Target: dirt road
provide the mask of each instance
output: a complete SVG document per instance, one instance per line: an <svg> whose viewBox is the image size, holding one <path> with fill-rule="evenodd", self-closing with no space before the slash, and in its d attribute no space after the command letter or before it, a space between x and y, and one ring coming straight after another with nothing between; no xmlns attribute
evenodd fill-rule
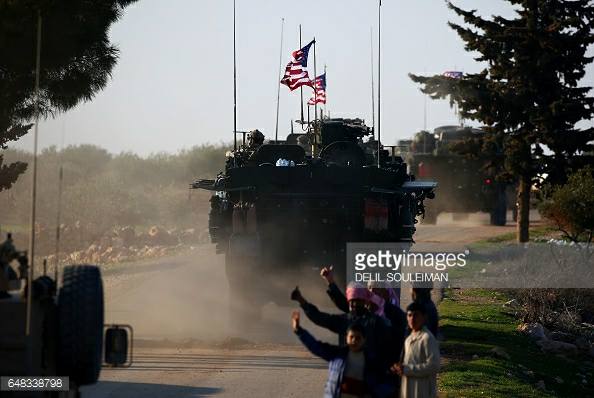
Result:
<svg viewBox="0 0 594 398"><path fill-rule="evenodd" d="M223 257L215 254L212 246L206 245L190 253L169 258L125 265L105 273L106 299L106 321L133 324L137 338L152 341L135 348L133 367L127 369L103 370L99 384L82 389L84 397L228 397L320 397L326 374L326 364L310 355L298 344L289 327L290 308L268 304L263 311L263 321L255 327L230 328L228 316L228 296ZM459 250L473 241L513 231L514 226L496 227L479 224L485 220L470 220L460 224L442 223L436 226L419 226L416 238L417 243L426 247ZM334 341L335 337L305 321L303 325L323 340ZM324 291L324 285L320 278L320 284L310 288Z"/></svg>

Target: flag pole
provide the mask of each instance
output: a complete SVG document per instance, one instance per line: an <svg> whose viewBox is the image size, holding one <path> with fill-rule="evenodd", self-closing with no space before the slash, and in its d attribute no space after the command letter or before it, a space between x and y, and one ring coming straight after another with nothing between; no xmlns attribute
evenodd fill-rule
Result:
<svg viewBox="0 0 594 398"><path fill-rule="evenodd" d="M301 115L302 129L303 127L304 115L303 92L303 88L301 85L300 89L301 105ZM302 28L300 23L299 25L299 49L303 48L302 47Z"/></svg>
<svg viewBox="0 0 594 398"><path fill-rule="evenodd" d="M280 95L280 79L282 79L281 72L282 74L282 65L283 45L284 23L284 17L281 20L281 34L280 45L279 68L279 81L277 81L277 93L276 116L275 137L275 141L278 142L279 117Z"/></svg>
<svg viewBox="0 0 594 398"><path fill-rule="evenodd" d="M315 130L315 125L317 118L317 82L316 84L317 79L316 64L316 41L314 36L313 48L314 62L314 82L313 86L314 90L314 128Z"/></svg>
<svg viewBox="0 0 594 398"><path fill-rule="evenodd" d="M237 76L236 53L236 0L233 0L233 77L234 81L233 85L234 89L234 100L233 104L234 108L234 126L233 130L234 142L234 150L237 151L237 136L236 138L237 132Z"/></svg>
<svg viewBox="0 0 594 398"><path fill-rule="evenodd" d="M378 126L377 139L377 161L378 169L380 166L380 160L381 142L380 144L381 136L381 8L382 4L381 0L379 0L378 13L378 112L377 110L378 115L377 126Z"/></svg>
<svg viewBox="0 0 594 398"><path fill-rule="evenodd" d="M327 77L326 73L327 67L325 63L324 68L324 77L325 83L326 83L324 88L325 90L325 95L326 101L324 104L324 113L326 113L327 107L327 97L328 99L327 92L328 92L327 87ZM323 119L322 117L321 119Z"/></svg>

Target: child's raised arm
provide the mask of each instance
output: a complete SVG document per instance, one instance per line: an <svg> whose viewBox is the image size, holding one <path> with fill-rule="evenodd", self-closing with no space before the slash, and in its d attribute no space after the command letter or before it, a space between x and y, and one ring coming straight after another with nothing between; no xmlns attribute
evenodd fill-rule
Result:
<svg viewBox="0 0 594 398"><path fill-rule="evenodd" d="M292 320L293 329L305 347L313 354L327 361L331 361L340 355L340 347L319 341L312 336L309 332L301 327L299 323L300 317L299 311L293 311Z"/></svg>
<svg viewBox="0 0 594 398"><path fill-rule="evenodd" d="M291 299L298 302L308 318L315 324L321 327L328 329L333 332L339 334L345 333L348 323L342 316L335 314L329 314L321 311L314 305L308 302L303 297L297 286L291 294Z"/></svg>

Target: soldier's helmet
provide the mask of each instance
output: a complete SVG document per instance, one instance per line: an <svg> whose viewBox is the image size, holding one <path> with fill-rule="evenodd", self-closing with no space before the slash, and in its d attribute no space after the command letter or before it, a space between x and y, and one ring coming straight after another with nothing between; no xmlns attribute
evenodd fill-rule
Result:
<svg viewBox="0 0 594 398"><path fill-rule="evenodd" d="M256 129L248 133L248 145L251 147L257 147L263 144L265 138L263 133Z"/></svg>

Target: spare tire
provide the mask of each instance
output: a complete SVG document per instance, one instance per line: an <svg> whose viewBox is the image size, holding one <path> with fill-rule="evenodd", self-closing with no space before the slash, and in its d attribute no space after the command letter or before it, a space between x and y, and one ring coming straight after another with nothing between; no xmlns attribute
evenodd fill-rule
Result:
<svg viewBox="0 0 594 398"><path fill-rule="evenodd" d="M75 265L65 267L63 273L63 283L58 296L58 364L59 374L69 376L78 385L94 384L98 379L102 362L104 311L103 287L99 268L91 265Z"/></svg>

